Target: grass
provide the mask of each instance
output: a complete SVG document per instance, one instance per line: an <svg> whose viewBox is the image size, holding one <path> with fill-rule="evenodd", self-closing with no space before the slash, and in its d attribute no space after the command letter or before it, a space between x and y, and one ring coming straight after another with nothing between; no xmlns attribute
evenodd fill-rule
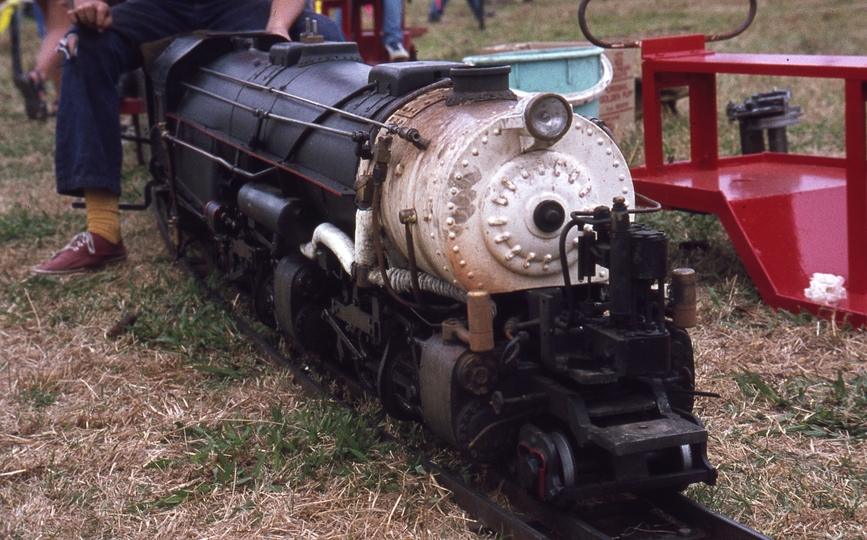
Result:
<svg viewBox="0 0 867 540"><path fill-rule="evenodd" d="M375 405L365 404L361 418L328 404L308 401L240 336L234 324L171 263L150 214L124 214L124 233L131 259L105 272L71 280L28 276L27 268L43 261L82 227L83 217L53 192L53 122L29 122L10 78L8 35L0 37L0 218L0 389L0 536L12 538L220 538L472 538L472 523L414 459L375 438L365 420L377 418ZM764 305L715 216L668 212L651 217L651 224L668 231L673 265L695 267L699 274L700 326L693 331L699 389L721 394L719 399L698 398L697 411L710 431L709 459L721 469L717 487L693 486L687 493L711 507L775 538L865 538L867 478L865 439L866 333L807 315L772 311ZM488 1L497 14L480 33L464 2L451 1L443 21L416 40L422 58L458 60L493 45L520 41L581 40L576 21L577 1ZM864 54L867 37L859 28L866 2L794 0L783 4L761 1L755 26L738 39L710 46L717 51ZM597 0L590 5L591 26L600 37L625 38L731 28L741 21L747 2ZM720 77L719 106L775 86L793 88L793 102L804 108L802 123L789 131L792 150L825 155L842 155L841 92L832 84L763 78ZM461 475L473 476L454 455L417 426L391 422L384 426L436 454ZM688 107L666 121L666 154L687 155ZM138 200L149 173L135 164L130 147L125 164L125 199ZM632 167L643 163L642 136L640 127L619 137ZM736 128L721 120L721 153L738 152ZM407 5L408 25L426 26L427 1ZM37 41L29 25L25 53L31 63Z"/></svg>

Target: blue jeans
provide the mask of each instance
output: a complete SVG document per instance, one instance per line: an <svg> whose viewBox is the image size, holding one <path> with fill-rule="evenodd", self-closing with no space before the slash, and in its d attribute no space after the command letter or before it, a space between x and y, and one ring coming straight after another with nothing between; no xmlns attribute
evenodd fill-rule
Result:
<svg viewBox="0 0 867 540"><path fill-rule="evenodd" d="M448 0L433 0L429 11L429 15L437 20L441 17L448 2ZM475 18L478 20L481 18L479 0L467 0L468 5L473 13ZM439 7L436 5L439 1Z"/></svg>
<svg viewBox="0 0 867 540"><path fill-rule="evenodd" d="M382 29L381 44L385 46L395 43L403 44L403 22L404 0L382 0ZM335 21L340 28L343 14L341 8L335 10Z"/></svg>
<svg viewBox="0 0 867 540"><path fill-rule="evenodd" d="M58 194L82 196L84 188L102 188L121 195L122 152L117 84L121 74L142 66L141 45L175 35L203 29L217 31L247 31L265 29L270 13L270 0L128 0L112 8L113 25L101 33L73 26L70 32L78 35L77 55L63 64L62 89L56 126L55 165ZM293 41L305 30L305 18L318 20L318 31L329 41L344 41L340 28L331 19L305 10L289 31Z"/></svg>
<svg viewBox="0 0 867 540"><path fill-rule="evenodd" d="M404 0L382 0L382 44L387 45L397 43L403 44L403 16Z"/></svg>

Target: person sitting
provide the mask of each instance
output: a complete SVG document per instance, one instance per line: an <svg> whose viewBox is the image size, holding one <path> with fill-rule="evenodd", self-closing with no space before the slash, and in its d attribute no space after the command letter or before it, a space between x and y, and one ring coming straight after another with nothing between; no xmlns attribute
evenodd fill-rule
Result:
<svg viewBox="0 0 867 540"><path fill-rule="evenodd" d="M121 191L122 152L117 84L122 73L134 70L142 65L141 45L175 35L198 30L237 32L263 30L295 41L305 31L305 19L317 20L319 33L328 41L343 41L343 35L337 25L329 18L306 9L304 0L212 0L129 0L112 7L98 0L75 0L75 6L66 13L73 25L63 42L70 57L63 65L61 99L58 111L55 144L55 167L57 190L62 195L84 196L87 219L86 231L78 234L46 263L33 269L32 273L48 275L73 274L125 259L128 255L122 240L119 206Z"/></svg>
<svg viewBox="0 0 867 540"><path fill-rule="evenodd" d="M61 67L63 55L55 49L70 26L64 7L58 0L34 0L43 18L45 31L37 57L35 68L28 73L22 73L16 77L15 83L25 100L25 110L28 118L33 119L45 120L49 115L56 114L61 85ZM55 93L54 106L48 107L47 100L46 81L50 81Z"/></svg>

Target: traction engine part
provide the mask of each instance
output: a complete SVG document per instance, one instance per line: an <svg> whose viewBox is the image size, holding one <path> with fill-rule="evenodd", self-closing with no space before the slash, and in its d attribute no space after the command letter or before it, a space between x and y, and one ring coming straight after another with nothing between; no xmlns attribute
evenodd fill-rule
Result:
<svg viewBox="0 0 867 540"><path fill-rule="evenodd" d="M767 130L768 148L771 152L788 153L786 127L792 125L797 125L802 112L800 107L789 105L792 90L786 89L762 93L758 93L746 99L743 104L736 105L730 102L726 108L726 115L730 121L738 120L739 126L742 155L760 153L765 151L764 132Z"/></svg>

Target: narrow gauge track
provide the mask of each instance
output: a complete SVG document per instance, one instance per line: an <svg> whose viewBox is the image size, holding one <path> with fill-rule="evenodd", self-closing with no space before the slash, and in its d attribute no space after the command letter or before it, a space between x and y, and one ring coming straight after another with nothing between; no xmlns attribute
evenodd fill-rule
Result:
<svg viewBox="0 0 867 540"><path fill-rule="evenodd" d="M397 444L410 455L419 456L421 464L433 473L437 482L452 493L456 503L486 527L514 540L767 540L771 539L705 507L678 493L627 494L607 499L582 502L568 509L561 509L539 502L501 471L486 469L486 487L500 489L527 518L516 515L495 504L490 498L423 456L413 447L380 430L380 436ZM205 293L222 307L252 343L274 364L289 371L292 380L309 397L322 398L351 409L350 405L311 378L302 368L284 356L240 316L231 307L221 296L206 283L203 272L188 260L182 249L176 254L169 226L161 209L161 197L155 196L155 212L162 237L177 260ZM324 362L330 376L336 377L352 396L359 397L365 393L360 385L346 374ZM148 191L145 206L153 199Z"/></svg>

